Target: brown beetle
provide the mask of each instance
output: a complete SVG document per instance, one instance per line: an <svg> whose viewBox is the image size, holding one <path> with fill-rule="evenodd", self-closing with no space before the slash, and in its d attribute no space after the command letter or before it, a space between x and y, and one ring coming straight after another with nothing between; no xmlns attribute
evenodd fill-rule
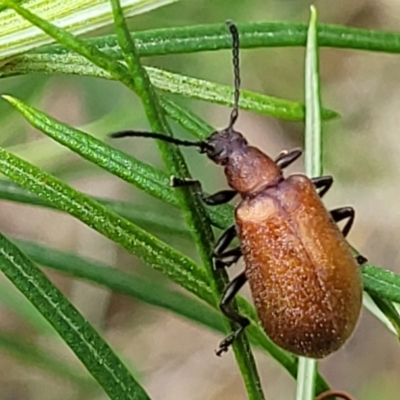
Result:
<svg viewBox="0 0 400 400"><path fill-rule="evenodd" d="M209 196L203 193L199 181L179 178L172 178L172 186L195 185L203 199L209 206L228 202L238 193L242 199L235 212L236 224L227 230L217 242L214 253L216 267L228 267L243 256L246 270L231 281L225 290L220 305L221 311L229 318L238 324L238 329L221 342L217 355L227 350L240 332L249 324L249 320L231 309L230 302L248 279L259 318L266 333L277 345L297 355L315 358L325 357L342 346L354 330L360 313L362 298L362 285L359 264L365 261L364 257L355 258L345 239L354 221L354 209L348 206L328 212L320 199L329 189L333 182L332 177L326 176L310 179L303 175L294 175L284 178L281 171L301 155L301 150L284 151L274 160L258 149L249 145L241 133L235 131L233 127L238 117L238 106L240 81L239 60L239 36L235 24L227 22L233 38L233 52L235 87L234 105L227 128L213 133L206 141L192 142L169 137L158 133L126 131L114 133L112 137L139 136L160 139L179 145L196 147L216 164L223 166L227 181L232 190L225 190ZM228 246L237 235L241 246L227 251ZM347 218L343 231L339 230L336 223Z"/></svg>

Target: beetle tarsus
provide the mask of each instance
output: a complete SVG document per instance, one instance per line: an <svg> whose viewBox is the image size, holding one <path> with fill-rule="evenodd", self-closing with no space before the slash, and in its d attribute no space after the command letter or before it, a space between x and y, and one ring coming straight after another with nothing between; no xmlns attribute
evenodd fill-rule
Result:
<svg viewBox="0 0 400 400"><path fill-rule="evenodd" d="M317 189L321 189L318 193L321 199L327 192L328 192L331 187L333 183L333 177L331 176L322 176L320 177L316 177L311 179L312 183L313 183L315 188Z"/></svg>
<svg viewBox="0 0 400 400"><path fill-rule="evenodd" d="M238 329L233 332L228 336L220 343L219 348L215 352L217 356L221 356L224 352L227 352L230 346L234 343L237 338L243 331L247 325L246 326L242 326Z"/></svg>
<svg viewBox="0 0 400 400"><path fill-rule="evenodd" d="M232 307L232 302L234 298L245 283L246 283L247 279L245 272L243 272L235 277L226 287L223 292L219 307L224 315L229 319L237 324L238 324L239 328L234 331L222 341L216 354L219 355L228 350L228 349L236 339L241 332L250 324L250 321L245 317L241 315L235 310Z"/></svg>

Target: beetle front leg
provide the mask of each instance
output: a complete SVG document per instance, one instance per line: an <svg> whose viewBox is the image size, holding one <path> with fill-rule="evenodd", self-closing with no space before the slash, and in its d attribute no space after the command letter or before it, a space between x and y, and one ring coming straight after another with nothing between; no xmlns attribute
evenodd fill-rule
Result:
<svg viewBox="0 0 400 400"><path fill-rule="evenodd" d="M245 317L241 315L235 310L232 310L231 303L238 292L246 282L247 278L244 271L242 273L233 279L226 287L223 293L219 306L223 314L229 319L239 325L239 327L224 339L220 344L218 349L215 353L219 356L224 352L226 352L232 344L237 338L240 333L250 324L250 321Z"/></svg>
<svg viewBox="0 0 400 400"><path fill-rule="evenodd" d="M188 179L183 178L171 177L170 185L173 187L178 187L193 186L204 202L208 205L218 205L222 204L227 203L234 198L237 192L233 190L223 190L218 192L211 195L206 194L202 189L201 184L198 180Z"/></svg>
<svg viewBox="0 0 400 400"><path fill-rule="evenodd" d="M298 159L301 155L303 150L299 149L293 149L295 150L288 151L286 150L282 151L274 161L279 168L282 169L286 168L288 166Z"/></svg>

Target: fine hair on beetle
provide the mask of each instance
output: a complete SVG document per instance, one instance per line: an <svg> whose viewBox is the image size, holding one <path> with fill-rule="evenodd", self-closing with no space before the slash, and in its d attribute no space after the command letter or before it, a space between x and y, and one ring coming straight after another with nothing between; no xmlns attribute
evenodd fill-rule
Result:
<svg viewBox="0 0 400 400"><path fill-rule="evenodd" d="M244 258L245 270L231 281L224 290L219 307L225 316L236 323L237 328L221 342L215 354L220 355L225 352L250 322L231 307L231 302L242 286L248 281L261 325L271 340L282 348L297 355L313 358L322 358L339 349L354 331L360 313L362 297L362 285L359 265L367 260L361 256L355 257L345 239L354 221L355 213L353 207L342 207L329 211L324 207L321 198L331 187L333 179L330 175L310 179L304 175L297 174L284 177L283 170L301 156L302 150L283 151L274 159L249 144L242 134L233 128L238 117L240 89L239 50L239 34L235 24L227 21L232 38L234 81L234 103L228 126L224 129L212 133L206 140L200 141L181 140L161 133L129 131L122 131L111 134L113 138L130 137L146 137L165 141L180 146L195 147L215 163L222 166L230 189L208 195L203 192L199 181L185 178L171 177L171 185L175 187L192 186L207 205L225 204L238 195L242 198L235 208L235 224L228 228L217 241L213 254L215 268L225 268L237 262L240 257ZM239 239L240 247L228 248L235 237ZM337 222L347 220L342 230L338 229Z"/></svg>

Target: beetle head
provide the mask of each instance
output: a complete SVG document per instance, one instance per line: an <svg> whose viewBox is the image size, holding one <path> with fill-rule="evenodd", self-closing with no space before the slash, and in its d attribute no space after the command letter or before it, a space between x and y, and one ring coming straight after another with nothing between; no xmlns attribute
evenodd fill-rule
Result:
<svg viewBox="0 0 400 400"><path fill-rule="evenodd" d="M241 133L235 131L231 126L223 130L216 131L211 134L206 141L206 145L203 151L211 160L217 164L221 165L225 165L228 163L230 156L234 153L238 151L244 150L247 146L247 142Z"/></svg>

